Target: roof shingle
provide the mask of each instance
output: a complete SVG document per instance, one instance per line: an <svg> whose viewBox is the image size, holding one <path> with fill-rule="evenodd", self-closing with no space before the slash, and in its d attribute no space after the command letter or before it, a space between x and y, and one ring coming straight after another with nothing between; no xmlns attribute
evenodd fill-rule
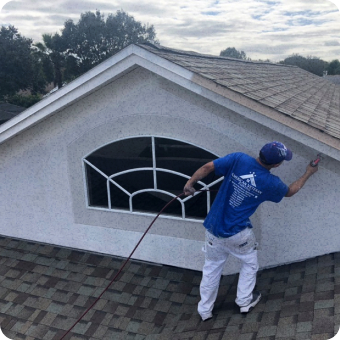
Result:
<svg viewBox="0 0 340 340"><path fill-rule="evenodd" d="M299 262L259 271L257 285L263 296L260 302L252 312L242 316L234 303L237 286L238 275L222 276L213 319L202 323L196 311L199 298L199 287L201 272L135 261L126 266L120 279L111 286L94 306L64 339L143 339L147 340L200 339L327 339L332 338L339 329L340 301L340 252ZM0 322L3 333L11 339L60 339L105 288L122 264L124 259L0 236Z"/></svg>
<svg viewBox="0 0 340 340"><path fill-rule="evenodd" d="M199 54L195 52L182 51L149 44L139 44L139 46L159 56L229 89L272 108L295 119L314 127L333 137L340 139L340 86L297 67L279 64L247 61L223 57Z"/></svg>

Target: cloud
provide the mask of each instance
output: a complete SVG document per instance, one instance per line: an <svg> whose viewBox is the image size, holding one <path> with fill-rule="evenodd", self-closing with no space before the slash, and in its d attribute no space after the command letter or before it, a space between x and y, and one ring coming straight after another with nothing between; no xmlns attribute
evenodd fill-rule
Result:
<svg viewBox="0 0 340 340"><path fill-rule="evenodd" d="M340 42L337 40L330 40L325 42L325 46L340 46Z"/></svg>
<svg viewBox="0 0 340 340"><path fill-rule="evenodd" d="M1 10L7 3L11 1L12 0L0 0L0 12Z"/></svg>
<svg viewBox="0 0 340 340"><path fill-rule="evenodd" d="M274 61L281 60L292 53L309 54L314 54L326 60L339 58L335 49L340 39L340 21L339 10L331 1L325 0L258 0L230 0L226 1L204 0L191 0L181 3L176 0L64 0L56 0L49 2L38 0L16 0L7 3L0 13L0 22L14 25L25 36L40 41L42 33L53 33L59 31L67 19L78 21L81 13L98 9L106 16L110 13L114 13L118 10L124 10L130 15L134 16L135 20L154 25L158 38L163 45L180 49L194 50L202 53L219 55L221 50L231 46L244 51L252 58L270 59Z"/></svg>
<svg viewBox="0 0 340 340"><path fill-rule="evenodd" d="M338 8L340 11L340 0L328 0L335 4Z"/></svg>

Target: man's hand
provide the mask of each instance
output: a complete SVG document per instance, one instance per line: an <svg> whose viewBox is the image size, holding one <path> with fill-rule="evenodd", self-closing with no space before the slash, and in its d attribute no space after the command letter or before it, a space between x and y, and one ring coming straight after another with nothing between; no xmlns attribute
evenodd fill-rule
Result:
<svg viewBox="0 0 340 340"><path fill-rule="evenodd" d="M212 161L207 163L197 170L193 175L187 182L185 186L183 191L186 196L193 195L196 191L193 186L195 184L200 180L207 176L207 175L213 171L214 171L214 164Z"/></svg>
<svg viewBox="0 0 340 340"><path fill-rule="evenodd" d="M194 194L196 191L192 185L187 183L184 188L183 193L184 191L185 196L194 195Z"/></svg>
<svg viewBox="0 0 340 340"><path fill-rule="evenodd" d="M315 173L318 171L318 165L314 167L309 164L308 165L304 174L299 179L292 183L289 187L289 189L286 195L286 197L291 197L297 193L305 184L308 179Z"/></svg>
<svg viewBox="0 0 340 340"><path fill-rule="evenodd" d="M313 165L312 167L309 163L306 169L306 173L310 175L308 176L310 176L317 172L318 170L318 165L313 167Z"/></svg>

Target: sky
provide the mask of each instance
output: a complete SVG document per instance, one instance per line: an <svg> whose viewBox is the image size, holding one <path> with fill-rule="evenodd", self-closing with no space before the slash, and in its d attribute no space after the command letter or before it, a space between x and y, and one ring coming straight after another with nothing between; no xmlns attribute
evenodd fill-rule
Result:
<svg viewBox="0 0 340 340"><path fill-rule="evenodd" d="M234 47L239 51L244 51L248 57L254 60L262 59L277 62L297 53L303 56L313 56L329 61L340 58L340 0L185 0L64 0L55 0L51 1L41 0L0 0L0 25L14 25L23 36L31 38L36 42L42 41L41 35L45 33L60 33L66 20L71 19L76 23L80 19L80 14L89 11L94 12L98 9L105 16L118 10L123 10L140 22L154 26L160 45L178 49L194 51L205 54L219 55L222 50L228 47Z"/></svg>

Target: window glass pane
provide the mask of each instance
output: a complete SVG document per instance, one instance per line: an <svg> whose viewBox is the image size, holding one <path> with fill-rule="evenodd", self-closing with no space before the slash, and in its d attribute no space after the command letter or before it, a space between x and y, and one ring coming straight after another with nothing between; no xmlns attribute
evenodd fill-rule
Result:
<svg viewBox="0 0 340 340"><path fill-rule="evenodd" d="M139 211L140 212L146 212L159 213L162 209L172 198L171 196L167 195L157 192L148 192L135 195L132 200L133 204L133 211L135 212ZM162 214L163 215L173 215L181 217L182 215L181 204L177 200L170 204Z"/></svg>
<svg viewBox="0 0 340 340"><path fill-rule="evenodd" d="M156 164L157 168L162 168L171 170L186 174L186 175L190 176L199 168L206 163L218 158L211 153L189 144L182 142L170 139L162 138L155 138Z"/></svg>
<svg viewBox="0 0 340 340"><path fill-rule="evenodd" d="M150 170L148 171L137 171L131 172L112 178L112 180L116 182L131 194L137 191L145 189L154 189L153 172L154 171Z"/></svg>
<svg viewBox="0 0 340 340"><path fill-rule="evenodd" d="M211 206L216 197L219 189L222 183L222 181L220 181L220 182L216 184L211 187L210 188L210 194Z"/></svg>
<svg viewBox="0 0 340 340"><path fill-rule="evenodd" d="M153 168L152 149L152 137L139 137L118 141L98 149L86 159L108 176L133 169L144 168ZM215 155L190 144L166 138L155 138L156 167L173 171L190 176L199 168L206 163L217 158ZM141 190L154 189L154 172L150 169L130 172L111 178L125 190L131 194ZM106 179L90 166L86 165L89 202L91 206L108 208L108 204ZM133 197L133 211L157 213L171 200L172 196L154 191L139 194ZM157 189L176 195L182 194L184 186L188 179L181 176L162 171L156 171ZM192 198L185 203L186 217L204 219L207 214L207 193L202 193ZM110 182L110 196L112 209L119 209L130 210L129 201L129 195ZM174 201L163 214L182 217L182 207L179 201ZM202 182L209 184L219 179L213 172L206 177ZM216 192L211 192L211 204L216 196ZM196 190L203 189L199 183L194 186ZM211 189L216 190L221 184L217 184Z"/></svg>
<svg viewBox="0 0 340 340"><path fill-rule="evenodd" d="M116 186L114 184L110 183L110 188L111 208L114 209L120 209L129 210L129 196Z"/></svg>
<svg viewBox="0 0 340 340"><path fill-rule="evenodd" d="M193 197L185 203L186 215L187 218L198 218L203 219L206 217L207 213L207 193L203 192ZM209 188L210 192L210 206L211 206L216 196L222 182L223 181L221 181ZM195 187L196 191L203 188L199 187L196 183Z"/></svg>
<svg viewBox="0 0 340 340"><path fill-rule="evenodd" d="M145 167L152 167L152 156L151 137L137 137L139 138L134 138L118 141L103 147L87 157L87 160L109 176L116 173L129 169Z"/></svg>
<svg viewBox="0 0 340 340"><path fill-rule="evenodd" d="M183 192L183 189L188 179L180 176L165 172L161 171L157 171L157 188L171 193L177 196L178 195Z"/></svg>
<svg viewBox="0 0 340 340"><path fill-rule="evenodd" d="M108 208L107 185L107 181L104 177L91 167L86 164L86 168L87 178L88 189L89 205L92 206L103 207Z"/></svg>
<svg viewBox="0 0 340 340"><path fill-rule="evenodd" d="M193 197L186 202L185 201L186 218L197 218L204 219L207 215L207 192L203 192Z"/></svg>

